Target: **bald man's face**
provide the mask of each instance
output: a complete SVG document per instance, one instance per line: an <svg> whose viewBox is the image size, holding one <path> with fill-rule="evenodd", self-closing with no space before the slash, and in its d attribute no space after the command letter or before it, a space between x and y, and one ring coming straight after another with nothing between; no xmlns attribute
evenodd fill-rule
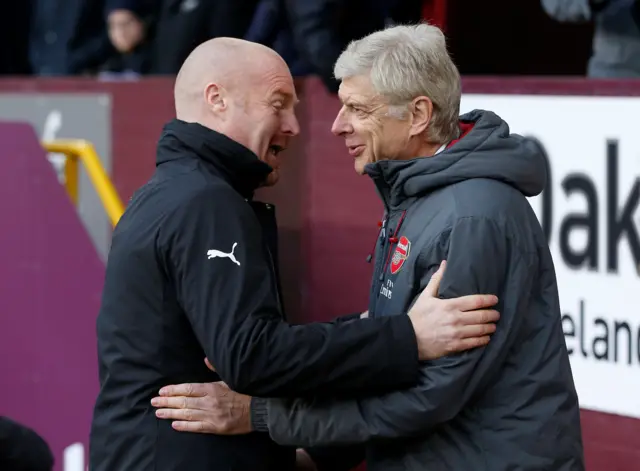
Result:
<svg viewBox="0 0 640 471"><path fill-rule="evenodd" d="M283 61L270 59L264 65L256 68L259 72L246 76L246 82L234 90L234 104L229 108L230 117L229 122L234 126L230 136L253 151L259 159L271 166L273 170L265 183L266 187L273 185L278 181L281 162L281 152L288 147L290 139L299 133L299 126L294 110L297 100L293 81L288 68Z"/></svg>

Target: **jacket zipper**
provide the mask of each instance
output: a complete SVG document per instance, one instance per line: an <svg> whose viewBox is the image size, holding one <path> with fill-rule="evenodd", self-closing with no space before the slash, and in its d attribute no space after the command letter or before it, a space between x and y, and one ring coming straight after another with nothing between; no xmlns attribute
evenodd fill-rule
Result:
<svg viewBox="0 0 640 471"><path fill-rule="evenodd" d="M372 282L374 288L371 294L371 298L373 301L373 305L370 309L372 310L372 317L376 317L375 308L377 305L380 294L381 286L384 281L384 279L387 263L387 255L391 248L392 240L390 220L394 219L395 213L388 213L383 221L382 229L379 236L381 244L381 249L376 252L376 257Z"/></svg>
<svg viewBox="0 0 640 471"><path fill-rule="evenodd" d="M279 309L282 312L283 307L280 295L278 284L278 280L277 275L275 271L275 266L273 256L268 246L266 248L269 258L270 268L275 284L276 297Z"/></svg>
<svg viewBox="0 0 640 471"><path fill-rule="evenodd" d="M372 317L375 317L375 307L377 303L387 270L391 263L393 252L393 245L397 244L399 232L406 215L406 210L395 212L400 214L394 229L386 225L392 218L394 214L390 214L383 223L383 229L380 235L383 240L382 249L376 261L373 282L376 288L374 292L370 294L375 301Z"/></svg>
<svg viewBox="0 0 640 471"><path fill-rule="evenodd" d="M269 247L269 243L265 240L263 240L263 245L267 252L269 260L269 266L274 282L274 287L276 294L276 299L280 312L284 315L282 300L280 294L280 288L278 282L278 278L277 274L275 270L275 263L273 255ZM271 205L267 203L255 202L251 201L250 205L259 205L265 208L269 212L271 217L274 217L271 213L272 209Z"/></svg>
<svg viewBox="0 0 640 471"><path fill-rule="evenodd" d="M280 287L278 283L278 278L277 274L275 270L275 263L274 258L269 247L268 242L266 245L267 252L269 256L270 266L271 271L275 284L276 297L280 311L283 312L283 306L282 301L280 295ZM271 213L272 209L270 204L265 203L265 207L270 213L273 216Z"/></svg>

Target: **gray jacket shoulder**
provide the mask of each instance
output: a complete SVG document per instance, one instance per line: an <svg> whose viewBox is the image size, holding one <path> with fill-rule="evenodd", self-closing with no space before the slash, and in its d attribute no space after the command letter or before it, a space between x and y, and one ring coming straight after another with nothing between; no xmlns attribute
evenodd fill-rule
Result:
<svg viewBox="0 0 640 471"><path fill-rule="evenodd" d="M512 236L523 233L528 233L540 226L532 208L527 199L522 193L509 184L491 179L479 178L466 180L449 186L440 190L438 195L433 195L444 204L454 205L449 213L449 225L453 225L458 220L466 218L479 218L491 220L500 227L509 232Z"/></svg>

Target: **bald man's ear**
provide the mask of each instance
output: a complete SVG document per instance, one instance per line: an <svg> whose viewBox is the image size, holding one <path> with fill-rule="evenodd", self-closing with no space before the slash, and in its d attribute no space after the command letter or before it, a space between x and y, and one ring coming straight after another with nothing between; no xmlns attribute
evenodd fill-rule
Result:
<svg viewBox="0 0 640 471"><path fill-rule="evenodd" d="M217 112L224 111L226 108L227 102L226 104L225 90L221 87L214 83L209 83L205 88L204 93L206 102L208 107Z"/></svg>

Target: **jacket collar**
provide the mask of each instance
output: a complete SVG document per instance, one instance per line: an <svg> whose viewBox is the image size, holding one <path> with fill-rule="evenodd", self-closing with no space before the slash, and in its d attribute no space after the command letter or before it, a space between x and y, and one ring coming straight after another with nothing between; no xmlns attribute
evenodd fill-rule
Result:
<svg viewBox="0 0 640 471"><path fill-rule="evenodd" d="M390 210L407 209L416 198L406 196L403 192L401 188L394 187L396 181L395 174L396 168L382 164L375 163L369 164L365 167L365 172L373 181L378 194L382 201L387 211ZM459 140L459 138L451 142L444 144L435 152L434 157L443 152L451 145Z"/></svg>
<svg viewBox="0 0 640 471"><path fill-rule="evenodd" d="M407 209L416 198L420 192L407 191L406 185L407 181L438 172L443 165L442 159L436 159L437 155L441 154L465 137L474 128L474 123L461 122L459 137L441 146L432 156L424 157L417 157L407 160L383 160L365 165L365 172L373 181L377 191L387 210Z"/></svg>
<svg viewBox="0 0 640 471"><path fill-rule="evenodd" d="M536 141L511 132L507 123L494 113L482 110L475 110L460 117L460 137L449 144L446 149L436 156L422 157L406 160L381 160L366 166L365 171L374 181L386 205L392 209L406 207L408 201L425 196L438 189L471 179L489 179L508 184L527 197L536 196L542 192L547 181L546 168L546 159L543 150Z"/></svg>
<svg viewBox="0 0 640 471"><path fill-rule="evenodd" d="M246 199L251 199L255 190L262 185L272 170L269 165L259 160L256 154L241 144L218 132L196 123L189 123L175 119L165 125L158 145L157 160L156 165L190 156L194 156L214 168Z"/></svg>

